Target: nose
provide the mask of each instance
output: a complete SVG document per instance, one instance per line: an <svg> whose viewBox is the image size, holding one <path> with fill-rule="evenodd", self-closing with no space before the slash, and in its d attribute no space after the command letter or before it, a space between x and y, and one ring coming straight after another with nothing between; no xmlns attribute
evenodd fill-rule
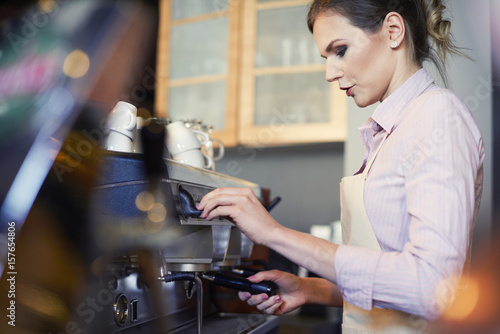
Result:
<svg viewBox="0 0 500 334"><path fill-rule="evenodd" d="M326 81L331 82L333 82L343 77L343 71L335 64L333 59L329 58L327 58L326 67Z"/></svg>

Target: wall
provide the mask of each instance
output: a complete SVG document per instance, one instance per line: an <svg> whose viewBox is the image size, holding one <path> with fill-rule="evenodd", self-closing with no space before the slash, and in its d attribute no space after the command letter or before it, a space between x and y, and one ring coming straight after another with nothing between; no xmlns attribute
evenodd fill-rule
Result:
<svg viewBox="0 0 500 334"><path fill-rule="evenodd" d="M454 58L447 64L448 72L449 88L468 104L481 130L486 148L486 159L484 165L484 184L483 195L475 233L476 244L487 242L491 229L492 195L492 158L493 154L492 137L492 97L491 36L489 17L490 3L486 0L473 1L467 0L447 1L448 13L452 20L452 32L458 45L467 48L466 53L475 60L473 61L463 58ZM345 161L345 170L348 175L357 169L364 152L356 129L369 117L375 108L375 105L362 111L350 100L348 127L348 139L346 144ZM436 71L430 66L426 66L435 78L439 77Z"/></svg>

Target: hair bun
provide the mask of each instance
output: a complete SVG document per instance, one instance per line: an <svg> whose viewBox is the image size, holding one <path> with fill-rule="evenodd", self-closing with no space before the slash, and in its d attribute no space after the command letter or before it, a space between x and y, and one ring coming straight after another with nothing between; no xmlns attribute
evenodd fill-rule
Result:
<svg viewBox="0 0 500 334"><path fill-rule="evenodd" d="M451 22L449 19L443 18L443 14L446 8L442 0L419 0L426 14L428 35L434 43L436 47L436 50L440 59L441 59L444 63L448 53L463 55L453 42L451 32Z"/></svg>

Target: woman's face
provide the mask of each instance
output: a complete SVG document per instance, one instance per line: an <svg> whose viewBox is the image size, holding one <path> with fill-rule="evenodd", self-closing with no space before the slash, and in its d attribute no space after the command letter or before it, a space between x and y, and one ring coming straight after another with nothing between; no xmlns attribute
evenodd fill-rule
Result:
<svg viewBox="0 0 500 334"><path fill-rule="evenodd" d="M390 47L389 34L384 28L373 34L368 34L363 30L352 25L346 17L334 12L319 14L314 23L313 35L321 56L326 58L326 80L330 82L338 80L340 88L346 90L347 96L352 96L359 107L364 107L383 100L392 92L390 87L396 70L396 61L393 51Z"/></svg>

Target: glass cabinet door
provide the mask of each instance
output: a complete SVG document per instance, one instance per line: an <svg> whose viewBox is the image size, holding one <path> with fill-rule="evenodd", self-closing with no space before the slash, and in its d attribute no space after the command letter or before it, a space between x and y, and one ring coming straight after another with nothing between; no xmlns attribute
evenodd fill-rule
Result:
<svg viewBox="0 0 500 334"><path fill-rule="evenodd" d="M243 40L240 111L239 126L239 142L247 145L262 146L346 140L346 120L347 98L338 88L338 84L325 82L325 62L320 56L312 35L308 30L306 22L309 1L297 0L279 1L259 0L245 0L243 6Z"/></svg>
<svg viewBox="0 0 500 334"><path fill-rule="evenodd" d="M236 145L237 79L237 72L239 20L239 0L160 0L160 26L159 30L157 75L158 83L156 94L156 114L161 117L167 117L172 120L199 119L205 124L212 125L214 129L213 136L220 139L228 146Z"/></svg>
<svg viewBox="0 0 500 334"><path fill-rule="evenodd" d="M307 28L306 22L309 0L160 0L160 24L158 46L156 105L156 115L174 120L185 119L197 119L214 127L214 137L221 139L226 146L242 145L261 146L337 141L345 141L347 98L338 88L338 83L331 84L326 82L324 60L320 57L313 38Z"/></svg>

